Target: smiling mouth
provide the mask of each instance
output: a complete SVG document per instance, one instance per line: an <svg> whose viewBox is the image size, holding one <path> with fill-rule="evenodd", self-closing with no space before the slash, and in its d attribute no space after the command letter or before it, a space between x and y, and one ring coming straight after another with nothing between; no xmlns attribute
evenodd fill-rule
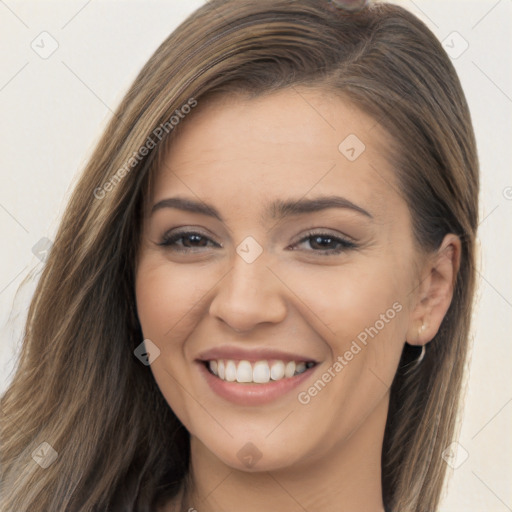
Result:
<svg viewBox="0 0 512 512"><path fill-rule="evenodd" d="M265 384L274 381L278 381L288 379L301 374L317 364L311 361L260 360L253 363L247 360L212 359L204 362L206 367L209 372L221 380L228 382Z"/></svg>

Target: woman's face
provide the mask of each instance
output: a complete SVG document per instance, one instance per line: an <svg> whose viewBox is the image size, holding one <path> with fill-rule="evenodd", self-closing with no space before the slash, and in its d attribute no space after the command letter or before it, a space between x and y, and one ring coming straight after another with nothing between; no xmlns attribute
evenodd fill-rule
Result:
<svg viewBox="0 0 512 512"><path fill-rule="evenodd" d="M399 194L394 172L385 156L389 141L377 122L347 102L321 90L292 88L255 99L227 97L199 105L186 122L155 182L146 221L136 279L137 307L143 333L161 351L150 367L163 396L190 433L197 452L241 470L270 470L322 460L351 441L381 438L387 413L389 391L408 330L417 328L413 311L417 296L419 256L414 248L409 210Z"/></svg>

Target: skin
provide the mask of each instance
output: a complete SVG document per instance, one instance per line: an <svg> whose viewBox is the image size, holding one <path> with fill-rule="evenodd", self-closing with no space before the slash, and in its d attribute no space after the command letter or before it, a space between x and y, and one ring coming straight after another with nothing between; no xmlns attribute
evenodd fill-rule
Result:
<svg viewBox="0 0 512 512"><path fill-rule="evenodd" d="M245 511L278 510L285 512L315 510L343 512L382 511L381 452L389 400L389 390L405 342L422 346L433 338L450 304L460 253L460 240L448 234L437 252L424 255L414 244L409 212L385 153L390 138L376 122L345 100L321 89L291 88L253 99L232 95L202 102L186 121L154 183L144 225L136 277L137 308L143 332L162 351L150 367L164 397L191 434L192 488L185 505L209 512ZM214 393L200 375L195 360L200 352L222 344L251 348L268 347L304 354L319 362L305 384L268 404L257 406L234 405ZM372 218L350 208L331 208L275 220L267 215L267 201L318 197L327 195L341 196L367 211ZM356 337L396 304L401 308L361 349L307 404L299 402L297 395L312 386L349 349ZM160 208L151 214L151 206L164 199L179 196L214 205L223 220L174 208ZM355 161L349 161L337 147L349 134L355 134L367 147ZM264 250L251 264L236 253L237 246L250 235ZM166 233L185 226L203 238L186 237L167 247L158 245ZM236 454L250 441L262 457L250 468ZM331 251L341 246L328 235L348 239L357 245L335 254ZM327 233L327 239L306 238L312 229L317 234Z"/></svg>

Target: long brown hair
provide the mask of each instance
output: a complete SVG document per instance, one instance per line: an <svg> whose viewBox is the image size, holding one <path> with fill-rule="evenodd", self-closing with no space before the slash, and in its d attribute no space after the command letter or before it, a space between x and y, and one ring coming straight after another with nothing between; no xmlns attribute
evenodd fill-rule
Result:
<svg viewBox="0 0 512 512"><path fill-rule="evenodd" d="M323 88L343 96L369 114L390 133L395 143L391 157L412 217L416 242L425 252L436 249L446 233L456 233L462 240L461 262L450 307L421 364L411 372L409 362L418 354L406 344L392 387L382 455L383 500L388 508L402 512L436 511L446 473L442 453L455 436L475 284L474 251L478 206L478 164L470 115L457 74L439 42L422 22L398 5L374 4L353 15L336 10L325 0L210 0L180 25L153 54L122 101L93 154L74 191L30 306L20 357L12 383L2 398L0 477L2 511L150 511L178 493L188 471L189 436L164 399L150 371L132 353L143 340L135 306L134 281L141 228L141 217L149 180L177 130L170 118L193 116L192 106L214 93L243 93L253 96L297 85ZM41 443L48 443L59 455L45 470L31 456Z"/></svg>

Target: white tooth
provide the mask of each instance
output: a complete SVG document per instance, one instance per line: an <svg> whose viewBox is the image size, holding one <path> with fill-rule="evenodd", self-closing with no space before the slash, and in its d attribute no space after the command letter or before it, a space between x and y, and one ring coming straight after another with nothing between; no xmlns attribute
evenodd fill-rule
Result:
<svg viewBox="0 0 512 512"><path fill-rule="evenodd" d="M268 383L270 380L270 369L267 361L259 361L255 363L253 371L253 378L252 380L256 383Z"/></svg>
<svg viewBox="0 0 512 512"><path fill-rule="evenodd" d="M285 377L289 378L293 376L295 372L296 366L294 361L291 361L287 363L285 369Z"/></svg>
<svg viewBox="0 0 512 512"><path fill-rule="evenodd" d="M214 375L218 376L218 364L216 360L213 360L209 361L209 367L211 371Z"/></svg>
<svg viewBox="0 0 512 512"><path fill-rule="evenodd" d="M299 362L301 363L296 364L296 373L301 374L299 373L303 373L306 369L306 364L303 362Z"/></svg>
<svg viewBox="0 0 512 512"><path fill-rule="evenodd" d="M219 378L223 380L225 380L225 365L223 360L219 360L218 363L218 367L217 369Z"/></svg>
<svg viewBox="0 0 512 512"><path fill-rule="evenodd" d="M283 378L285 374L285 366L283 361L277 361L272 364L270 371L271 379L274 380L279 380Z"/></svg>
<svg viewBox="0 0 512 512"><path fill-rule="evenodd" d="M237 382L241 383L245 383L252 382L253 377L253 373L252 366L250 362L245 360L239 361L238 367L236 373L236 378Z"/></svg>
<svg viewBox="0 0 512 512"><path fill-rule="evenodd" d="M233 382L236 380L237 374L237 370L235 362L233 360L229 360L226 362L225 373L225 380L229 382Z"/></svg>

